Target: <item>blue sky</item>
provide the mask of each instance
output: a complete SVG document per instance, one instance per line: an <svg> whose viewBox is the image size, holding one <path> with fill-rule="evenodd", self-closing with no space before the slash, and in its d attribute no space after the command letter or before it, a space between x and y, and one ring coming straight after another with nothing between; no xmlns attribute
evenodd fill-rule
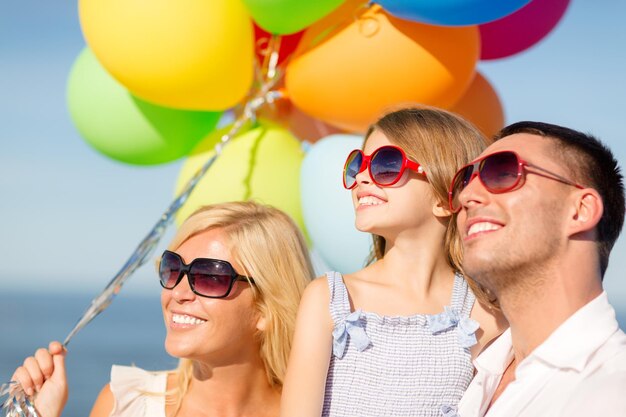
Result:
<svg viewBox="0 0 626 417"><path fill-rule="evenodd" d="M0 6L0 218L0 279L4 289L32 291L86 292L93 295L106 284L168 205L181 162L147 168L123 165L99 155L80 138L70 120L65 99L66 81L73 62L84 46L74 2L23 1L5 2ZM626 8L624 0L605 0L601 2L574 0L559 25L549 36L529 50L507 59L479 63L479 69L497 90L504 105L507 123L522 120L539 120L560 124L597 135L612 148L622 166L626 165L623 101L626 96L626 29L623 24ZM612 301L622 310L626 310L626 238L621 237L614 250L605 285ZM158 294L159 290L152 268L146 265L129 283L127 291Z"/></svg>

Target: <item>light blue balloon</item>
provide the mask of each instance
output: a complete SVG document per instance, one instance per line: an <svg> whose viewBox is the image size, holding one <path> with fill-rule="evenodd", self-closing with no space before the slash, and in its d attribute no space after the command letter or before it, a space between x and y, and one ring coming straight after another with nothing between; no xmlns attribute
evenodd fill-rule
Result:
<svg viewBox="0 0 626 417"><path fill-rule="evenodd" d="M363 268L371 247L371 234L360 232L355 228L355 215L350 191L344 188L342 182L342 173L345 160L350 151L362 148L363 136L337 134L328 136L312 145L305 156L301 169L301 199L304 222L315 251L331 269L344 273L351 273Z"/></svg>
<svg viewBox="0 0 626 417"><path fill-rule="evenodd" d="M516 11L530 2L530 0L378 0L374 2L379 4L389 13L400 18L428 24L448 26L461 26L482 24L500 19Z"/></svg>

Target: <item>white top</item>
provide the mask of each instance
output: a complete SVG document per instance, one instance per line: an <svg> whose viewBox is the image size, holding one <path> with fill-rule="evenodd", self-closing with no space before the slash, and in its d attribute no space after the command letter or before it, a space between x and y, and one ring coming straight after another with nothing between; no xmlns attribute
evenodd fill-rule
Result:
<svg viewBox="0 0 626 417"><path fill-rule="evenodd" d="M137 367L132 367L113 365L111 372L111 376L110 387L114 397L114 406L110 417L165 417L165 395L167 380L167 372L149 372Z"/></svg>
<svg viewBox="0 0 626 417"><path fill-rule="evenodd" d="M488 411L486 410L505 370L513 359L510 329L505 332L474 361L477 373L459 404L458 414L462 417L537 417L544 416L557 417L626 416L626 335L619 329L614 310L608 302L607 294L603 293L580 309L557 328L549 337L518 365L515 371L515 381L511 382Z"/></svg>

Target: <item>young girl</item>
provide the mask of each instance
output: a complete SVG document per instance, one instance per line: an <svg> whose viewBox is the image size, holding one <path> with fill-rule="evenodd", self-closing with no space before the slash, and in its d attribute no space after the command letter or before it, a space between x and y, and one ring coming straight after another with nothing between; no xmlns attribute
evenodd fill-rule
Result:
<svg viewBox="0 0 626 417"><path fill-rule="evenodd" d="M162 287L161 302L167 333L164 345L168 353L181 359L177 371L150 373L139 368L113 366L110 382L102 391L91 412L91 417L199 417L203 416L274 417L278 415L281 388L287 362L299 299L312 274L312 270L305 242L295 223L284 213L276 209L251 202L214 204L199 210L185 221L159 261L159 279ZM41 349L16 370L12 380L19 381L28 394L36 392L35 406L41 417L59 417L67 399L67 385L64 362L65 353L58 342L53 342L48 349Z"/></svg>
<svg viewBox="0 0 626 417"><path fill-rule="evenodd" d="M448 210L447 189L457 169L480 153L485 146L484 137L467 122L444 110L422 108L400 110L384 116L366 133L363 151L355 150L348 156L344 172L344 186L351 190L356 216L356 229L373 234L374 244L370 265L358 272L344 276L334 271L312 282L307 288L299 308L295 336L281 403L281 417L451 416L473 375L472 357L503 330L504 326L480 291L472 291L461 273L460 243L454 217ZM474 293L485 299L484 303L475 301Z"/></svg>

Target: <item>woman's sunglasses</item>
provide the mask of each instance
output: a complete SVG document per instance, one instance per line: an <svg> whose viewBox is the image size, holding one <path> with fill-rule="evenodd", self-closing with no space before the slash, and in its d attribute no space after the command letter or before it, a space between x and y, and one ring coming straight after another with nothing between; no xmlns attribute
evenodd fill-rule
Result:
<svg viewBox="0 0 626 417"><path fill-rule="evenodd" d="M248 281L254 285L254 281L252 278L238 274L229 262L222 260L206 258L197 258L187 265L177 253L166 250L162 256L159 265L159 273L160 283L163 288L171 290L176 287L186 273L188 279L189 285L192 291L199 296L211 298L223 298L229 295L235 281Z"/></svg>
<svg viewBox="0 0 626 417"><path fill-rule="evenodd" d="M461 204L459 200L459 196L462 190L477 176L487 191L495 194L508 192L518 187L524 178L524 171L527 170L541 176L583 189L584 187L550 171L529 163L520 158L514 151L502 151L485 156L461 168L455 175L449 189L449 207L452 212L458 212L461 208Z"/></svg>
<svg viewBox="0 0 626 417"><path fill-rule="evenodd" d="M356 176L367 168L369 169L370 177L375 184L382 187L391 186L398 182L407 168L422 174L426 175L424 169L419 163L409 160L403 150L397 146L386 145L377 149L370 155L366 155L359 149L351 151L345 163L343 173L343 184L346 189L352 189L357 185Z"/></svg>

